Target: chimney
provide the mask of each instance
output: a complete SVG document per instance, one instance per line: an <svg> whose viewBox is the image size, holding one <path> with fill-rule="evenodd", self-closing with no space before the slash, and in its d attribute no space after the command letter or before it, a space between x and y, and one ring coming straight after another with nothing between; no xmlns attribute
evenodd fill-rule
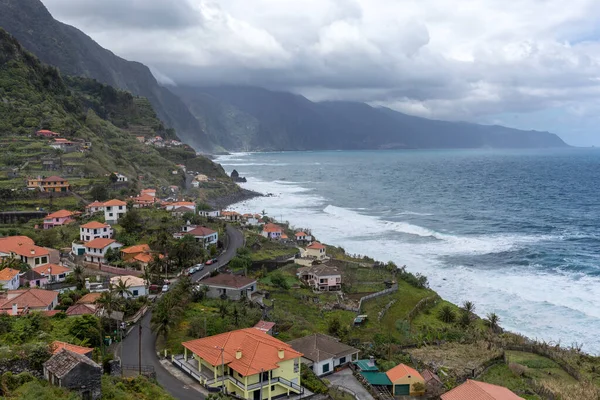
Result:
<svg viewBox="0 0 600 400"><path fill-rule="evenodd" d="M242 350L241 348L237 348L236 351L236 359L238 360L242 358Z"/></svg>
<svg viewBox="0 0 600 400"><path fill-rule="evenodd" d="M279 348L278 351L278 355L279 359L283 359L285 355L284 353L284 349L283 348Z"/></svg>
<svg viewBox="0 0 600 400"><path fill-rule="evenodd" d="M373 356L370 356L369 359L368 365L371 366L375 366L375 361Z"/></svg>
<svg viewBox="0 0 600 400"><path fill-rule="evenodd" d="M35 255L35 250L32 248L30 251L31 256L32 255Z"/></svg>
<svg viewBox="0 0 600 400"><path fill-rule="evenodd" d="M18 314L18 308L17 303L13 303L12 306L12 314L13 316L17 316Z"/></svg>

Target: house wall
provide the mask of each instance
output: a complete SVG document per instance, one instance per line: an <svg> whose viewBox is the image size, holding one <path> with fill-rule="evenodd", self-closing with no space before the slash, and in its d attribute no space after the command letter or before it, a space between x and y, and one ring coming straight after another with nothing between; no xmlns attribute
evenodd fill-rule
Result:
<svg viewBox="0 0 600 400"><path fill-rule="evenodd" d="M84 228L80 228L80 241L88 242L97 238L112 238L112 230L109 226L104 228L94 229Z"/></svg>
<svg viewBox="0 0 600 400"><path fill-rule="evenodd" d="M96 249L86 248L85 257L85 261L89 262L98 263L96 262L106 263L105 256L109 248L117 249L123 246L118 243L111 243L111 244L102 249Z"/></svg>
<svg viewBox="0 0 600 400"><path fill-rule="evenodd" d="M326 257L326 249L309 249L307 248L305 252L307 256L314 257L315 257L318 259L322 259Z"/></svg>
<svg viewBox="0 0 600 400"><path fill-rule="evenodd" d="M313 371L317 376L321 376L332 373L334 370L334 362L333 358L329 358L331 359L324 360L313 364Z"/></svg>
<svg viewBox="0 0 600 400"><path fill-rule="evenodd" d="M136 298L141 296L145 296L148 294L145 286L141 285L143 286L132 286L128 289L132 292L132 298ZM127 294L125 296L126 298L129 297ZM137 290L137 294L136 296L136 292Z"/></svg>
<svg viewBox="0 0 600 400"><path fill-rule="evenodd" d="M92 399L100 399L101 395L101 386L102 370L100 367L94 368L93 366L82 363L73 368L66 376L61 379L61 386L78 392L83 395L86 391L90 393Z"/></svg>
<svg viewBox="0 0 600 400"><path fill-rule="evenodd" d="M123 216L127 211L127 209L125 205L121 206L104 206L105 220L107 223L111 223L117 222L119 218Z"/></svg>
<svg viewBox="0 0 600 400"><path fill-rule="evenodd" d="M21 261L27 263L30 267L34 268L43 265L48 264L50 261L50 257L49 255L45 255L43 256L31 256L33 257L20 256Z"/></svg>
<svg viewBox="0 0 600 400"><path fill-rule="evenodd" d="M240 300L244 296L248 296L257 291L257 287L256 283L245 287L240 289L235 289L216 286L208 285L207 284L208 290L206 294L208 298L220 298L223 293L225 289L225 293L228 299L235 300Z"/></svg>
<svg viewBox="0 0 600 400"><path fill-rule="evenodd" d="M11 278L13 279L0 281L3 290L14 290L18 289L20 285L19 276L18 274Z"/></svg>
<svg viewBox="0 0 600 400"><path fill-rule="evenodd" d="M412 376L410 377L406 376L394 382L392 382L393 384L393 389L392 393L395 393L395 386L400 385L410 385L410 396L423 394L423 392L414 392L413 389L412 385L417 382L421 382L424 386L424 379L420 376Z"/></svg>

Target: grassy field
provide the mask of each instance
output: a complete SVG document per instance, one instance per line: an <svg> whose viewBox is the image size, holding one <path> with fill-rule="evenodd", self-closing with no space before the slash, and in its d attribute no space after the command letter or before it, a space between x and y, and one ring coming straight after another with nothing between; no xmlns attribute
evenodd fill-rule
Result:
<svg viewBox="0 0 600 400"><path fill-rule="evenodd" d="M528 400L541 400L541 398L533 392L526 379L521 376L516 375L506 364L502 363L491 367L481 376L478 379L484 382L497 385L503 386L518 394L520 396Z"/></svg>
<svg viewBox="0 0 600 400"><path fill-rule="evenodd" d="M531 353L512 351L507 351L506 353L509 363L515 363L526 367L526 374L532 378L540 381L549 380L559 380L569 384L575 384L577 381L567 373L555 362L548 358Z"/></svg>

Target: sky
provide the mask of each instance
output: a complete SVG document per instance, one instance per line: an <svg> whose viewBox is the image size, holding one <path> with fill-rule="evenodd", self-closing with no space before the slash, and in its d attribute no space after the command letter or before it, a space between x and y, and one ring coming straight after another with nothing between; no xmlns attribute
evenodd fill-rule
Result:
<svg viewBox="0 0 600 400"><path fill-rule="evenodd" d="M595 0L456 0L66 0L41 0L56 19L75 26L119 56L147 64L162 84L188 85L243 84L295 92L314 100L352 100L387 106L399 111L428 118L468 121L555 132L570 144L579 146L600 145L600 2Z"/></svg>

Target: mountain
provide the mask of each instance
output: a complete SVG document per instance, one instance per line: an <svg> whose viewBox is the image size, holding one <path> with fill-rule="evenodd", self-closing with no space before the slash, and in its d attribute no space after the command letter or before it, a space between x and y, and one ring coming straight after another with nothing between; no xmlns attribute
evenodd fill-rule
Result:
<svg viewBox="0 0 600 400"><path fill-rule="evenodd" d="M17 38L24 47L46 63L58 67L62 74L89 77L114 87L127 90L136 95L146 97L155 109L159 117L167 126L175 130L180 139L200 150L209 151L214 150L213 145L204 133L198 122L179 98L166 88L159 85L147 66L140 63L128 61L103 48L78 29L55 20L40 0L0 0L0 26Z"/></svg>
<svg viewBox="0 0 600 400"><path fill-rule="evenodd" d="M364 103L333 101L314 103L302 96L289 93L271 91L261 88L240 86L198 87L180 87L173 89L203 125L203 129L214 142L230 150L303 150L348 149L433 148L538 148L567 146L557 135L547 132L525 131L499 126L480 125L470 123L433 120L403 114L387 108L372 107Z"/></svg>
<svg viewBox="0 0 600 400"><path fill-rule="evenodd" d="M167 186L172 185L184 186L183 173L173 174L172 170L179 170L175 163L183 163L196 171L217 179L214 185L226 187L235 186L220 167L204 157L197 156L191 147L158 148L138 142L135 135L142 130L148 137L165 133L165 127L158 118L148 100L98 82L89 78L77 77L63 77L57 68L44 64L20 45L18 41L0 28L0 153L0 170L15 168L29 175L48 175L42 164L43 159L55 160L60 169L49 174L64 175L76 182L105 181L106 175L117 171L129 177L134 182L140 180L143 185ZM57 132L69 140L90 143L88 150L62 153L49 146L49 140L33 135L39 129L47 129ZM23 179L17 179L0 184L4 187L22 187Z"/></svg>

